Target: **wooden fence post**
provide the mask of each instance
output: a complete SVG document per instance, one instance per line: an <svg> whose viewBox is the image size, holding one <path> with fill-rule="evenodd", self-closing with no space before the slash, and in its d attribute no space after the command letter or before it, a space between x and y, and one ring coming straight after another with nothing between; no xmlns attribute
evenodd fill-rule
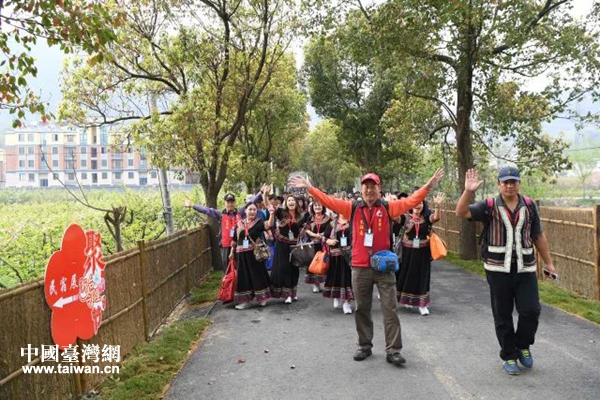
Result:
<svg viewBox="0 0 600 400"><path fill-rule="evenodd" d="M600 301L600 205L596 205L594 208L594 222L595 228L594 232L595 238L595 249L596 255L595 253L596 273L596 299Z"/></svg>
<svg viewBox="0 0 600 400"><path fill-rule="evenodd" d="M187 266L186 268L185 275L186 289L186 293L189 293L191 289L191 271L192 267L190 245L190 236L189 231L185 228L185 233L183 237L186 257L185 261Z"/></svg>
<svg viewBox="0 0 600 400"><path fill-rule="evenodd" d="M144 337L146 341L149 339L148 316L148 313L146 301L147 295L146 279L147 257L145 242L143 241L137 241L139 252L140 252L139 257L141 287L142 303L143 319Z"/></svg>

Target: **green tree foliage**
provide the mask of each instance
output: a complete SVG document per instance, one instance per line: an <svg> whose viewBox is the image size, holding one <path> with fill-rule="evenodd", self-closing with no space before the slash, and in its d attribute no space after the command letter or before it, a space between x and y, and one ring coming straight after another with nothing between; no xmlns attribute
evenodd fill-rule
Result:
<svg viewBox="0 0 600 400"><path fill-rule="evenodd" d="M380 67L377 63L373 53L375 37L361 16L354 13L347 16L344 25L331 32L314 37L305 49L305 75L312 104L319 115L332 119L340 128L338 136L342 151L352 161L365 170L377 171L384 179L390 179L401 170L406 171L414 167L419 153L415 147L412 132L398 129L393 120L384 125L383 119L393 103L395 78L389 71Z"/></svg>
<svg viewBox="0 0 600 400"><path fill-rule="evenodd" d="M249 111L240 133L230 160L230 165L227 180L231 182L244 182L251 193L256 192L262 183L270 182L280 186L284 186L289 168L294 159L299 158L298 143L308 132L308 124L306 112L306 97L298 87L298 76L294 59L290 54L286 54L272 72L271 81L262 94L261 99L253 110Z"/></svg>
<svg viewBox="0 0 600 400"><path fill-rule="evenodd" d="M341 128L330 120L322 120L305 138L302 147L303 150L296 166L296 168L307 172L310 177L312 183L317 187L331 191L346 190L350 190L354 187L356 178L360 176L361 170L351 161L341 145L339 139Z"/></svg>
<svg viewBox="0 0 600 400"><path fill-rule="evenodd" d="M248 113L256 108L292 38L297 21L293 0L246 0L235 2L219 0L183 1L135 0L126 12L126 22L116 31L118 39L109 46L110 54L102 63L86 63L77 60L65 73L63 86L67 89L59 112L62 119L83 122L95 116L101 124L136 121L125 128L138 142L150 150L155 164L185 167L200 174L200 181L209 206L215 206L218 194L226 178L230 159L239 135L248 119Z"/></svg>
<svg viewBox="0 0 600 400"><path fill-rule="evenodd" d="M72 52L75 48L81 49L97 59L102 57L105 45L115 39L112 28L123 23L123 16L116 1L48 0L9 0L0 2L0 49L2 53L0 64L2 76L0 80L0 109L6 109L17 117L13 123L13 127L19 127L26 112L40 113L44 121L48 116L45 103L28 86L28 79L37 75L38 68L31 50L38 40L46 40L49 46L57 45L66 53Z"/></svg>

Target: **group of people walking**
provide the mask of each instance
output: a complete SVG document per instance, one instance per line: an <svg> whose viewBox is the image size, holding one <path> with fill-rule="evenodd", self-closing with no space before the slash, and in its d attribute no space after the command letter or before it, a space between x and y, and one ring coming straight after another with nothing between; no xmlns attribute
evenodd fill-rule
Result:
<svg viewBox="0 0 600 400"><path fill-rule="evenodd" d="M400 352L402 348L401 326L397 311L399 304L409 308L418 307L421 315L429 315L431 255L429 240L432 225L441 219L442 194L433 197L433 211L424 199L444 175L439 168L423 187L416 189L410 196L382 196L380 179L374 172L362 176L360 197L347 199L328 195L313 186L308 179L300 176L292 177L289 182L290 187L308 190L309 200L290 195L282 199L270 194L268 184L240 210L235 210L235 198L232 194L225 195L226 207L222 212L185 201L184 205L221 220L221 242L224 265L229 257L236 257L238 277L234 300L236 309L249 308L252 300L265 307L269 298L280 299L287 305L298 299L299 269L290 262L291 247L307 239L317 249L328 253L330 261L326 276L306 272L305 283L313 285L313 291L333 300L334 308L342 307L344 313L352 313L351 301L355 303L354 312L359 344L353 359L360 362L372 354L373 324L371 314L374 286L377 286L384 322L387 362L400 367L406 361ZM456 216L486 222L483 248L487 249L482 256L488 277L497 337L500 344L504 370L511 375L520 373L516 360L530 369L534 363L529 347L533 343L540 309L537 291L533 245L538 249L550 274L556 274L534 204L518 194L519 174L515 168L509 171L500 171L498 183L501 194L495 201L486 200L469 206L480 183L473 169L467 173L464 193L457 206ZM401 266L397 272L372 269L371 257L378 252L392 249L399 255ZM271 272L266 268L265 261L257 261L253 252L256 241L270 239L274 241ZM515 303L520 316L516 332L512 322L512 310Z"/></svg>

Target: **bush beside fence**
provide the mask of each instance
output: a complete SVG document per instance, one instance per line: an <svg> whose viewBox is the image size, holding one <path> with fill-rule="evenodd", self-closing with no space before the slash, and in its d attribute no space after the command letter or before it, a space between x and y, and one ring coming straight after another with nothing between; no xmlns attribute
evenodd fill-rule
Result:
<svg viewBox="0 0 600 400"><path fill-rule="evenodd" d="M148 339L181 300L212 268L208 226L204 226L191 230L178 232L168 237L148 243L140 242L136 248L107 257L105 270L107 307L103 314L103 320L96 336L88 341L77 340L80 349L82 344L119 345L122 358L129 354L135 345ZM28 358L21 356L21 348L26 348L29 344L34 348L53 344L50 329L51 312L45 301L43 284L41 280L0 292L0 319L2 323L2 334L0 338L0 398L47 399L73 399L100 383L107 376L96 374L22 374L21 367L26 364ZM80 365L98 365L101 369L110 363L87 363ZM40 365L40 358L36 356L30 365ZM45 361L43 365L54 365Z"/></svg>

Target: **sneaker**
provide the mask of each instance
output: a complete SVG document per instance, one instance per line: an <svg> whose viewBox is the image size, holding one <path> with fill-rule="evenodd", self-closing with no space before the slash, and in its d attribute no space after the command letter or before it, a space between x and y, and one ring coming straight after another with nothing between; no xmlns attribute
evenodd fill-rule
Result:
<svg viewBox="0 0 600 400"><path fill-rule="evenodd" d="M319 293L321 290L320 285L318 284L314 284L313 287L313 293Z"/></svg>
<svg viewBox="0 0 600 400"><path fill-rule="evenodd" d="M340 302L338 298L334 298L333 301L333 306L335 309L339 308L340 304Z"/></svg>
<svg viewBox="0 0 600 400"><path fill-rule="evenodd" d="M419 307L420 314L423 316L429 315L429 311L427 307Z"/></svg>
<svg viewBox="0 0 600 400"><path fill-rule="evenodd" d="M298 301L298 296L296 296L292 299L295 301Z"/></svg>
<svg viewBox="0 0 600 400"><path fill-rule="evenodd" d="M518 358L522 366L529 369L533 367L533 359L531 353L528 349L517 349L518 354Z"/></svg>
<svg viewBox="0 0 600 400"><path fill-rule="evenodd" d="M353 357L354 360L357 361L361 361L372 355L372 353L371 349L368 349L358 348L355 353Z"/></svg>
<svg viewBox="0 0 600 400"><path fill-rule="evenodd" d="M350 314L352 313L352 309L350 303L348 302L344 302L343 307L344 314Z"/></svg>
<svg viewBox="0 0 600 400"><path fill-rule="evenodd" d="M520 370L516 362L516 360L508 360L503 363L503 368L506 373L510 375L518 375L520 374Z"/></svg>
<svg viewBox="0 0 600 400"><path fill-rule="evenodd" d="M387 362L392 364L396 366L400 366L406 362L405 358L401 356L402 355L398 352L391 354L387 354L386 359Z"/></svg>
<svg viewBox="0 0 600 400"><path fill-rule="evenodd" d="M408 309L412 309L413 307L412 305L408 304L404 304L404 307Z"/></svg>
<svg viewBox="0 0 600 400"><path fill-rule="evenodd" d="M251 307L250 303L246 302L245 303L241 303L235 306L235 309L240 310L246 309Z"/></svg>
<svg viewBox="0 0 600 400"><path fill-rule="evenodd" d="M292 302L292 298L288 296L285 300L284 303L287 304L291 304Z"/></svg>
<svg viewBox="0 0 600 400"><path fill-rule="evenodd" d="M267 301L265 300L259 302L259 306L264 307L267 305Z"/></svg>

